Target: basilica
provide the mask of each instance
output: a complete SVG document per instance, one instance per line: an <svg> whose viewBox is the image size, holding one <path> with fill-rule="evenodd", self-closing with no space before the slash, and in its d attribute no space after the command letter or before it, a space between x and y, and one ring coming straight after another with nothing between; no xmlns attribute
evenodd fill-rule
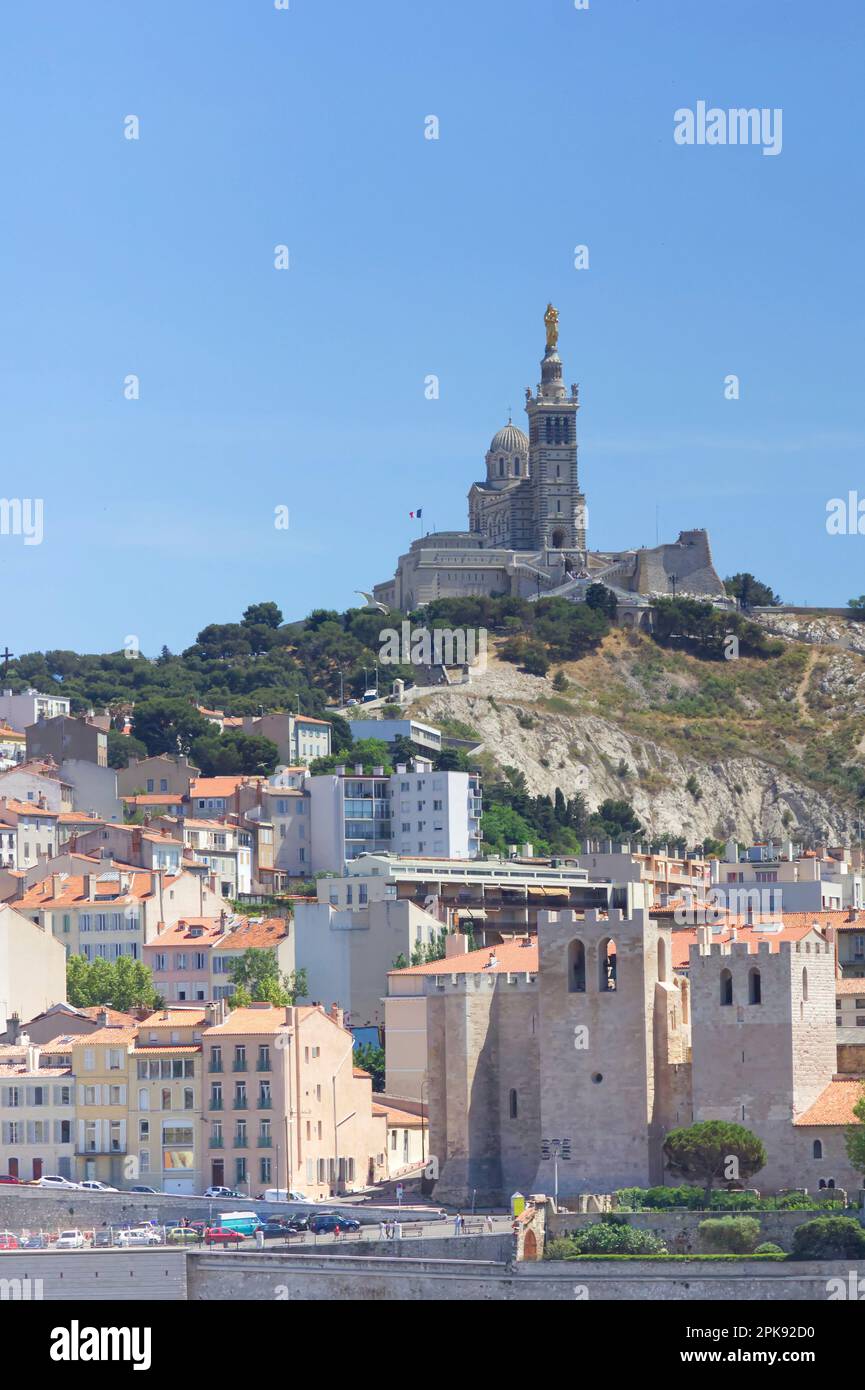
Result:
<svg viewBox="0 0 865 1390"><path fill-rule="evenodd" d="M376 601L406 612L435 599L473 595L561 596L580 602L589 583L601 581L634 606L647 605L652 597L674 593L724 598L724 587L713 565L707 532L701 529L681 532L674 543L621 552L607 552L587 549L587 509L578 474L577 418L580 391L575 383L565 387L558 349L558 311L550 304L545 312L546 345L538 388L526 388L527 433L510 421L493 436L485 458L486 478L472 484L469 493L469 530L431 533L415 541L399 560L394 578L374 587Z"/></svg>

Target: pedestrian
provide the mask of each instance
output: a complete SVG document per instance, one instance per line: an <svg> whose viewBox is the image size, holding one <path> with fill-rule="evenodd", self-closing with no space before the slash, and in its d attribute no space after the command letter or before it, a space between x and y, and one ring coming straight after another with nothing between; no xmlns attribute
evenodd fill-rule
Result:
<svg viewBox="0 0 865 1390"><path fill-rule="evenodd" d="M387 1226L386 1222L383 1218L379 1223L380 1227L380 1239L385 1240L387 1237Z"/></svg>
<svg viewBox="0 0 865 1390"><path fill-rule="evenodd" d="M255 1232L255 1241L257 1250L262 1251L265 1245L265 1240L263 1227L258 1227Z"/></svg>
<svg viewBox="0 0 865 1390"><path fill-rule="evenodd" d="M463 1224L463 1216L458 1212L454 1218L454 1235L457 1236L461 1235Z"/></svg>
<svg viewBox="0 0 865 1390"><path fill-rule="evenodd" d="M489 1233L492 1233L494 1228L492 1215L488 1214L485 1219L486 1228Z"/></svg>
<svg viewBox="0 0 865 1390"><path fill-rule="evenodd" d="M395 1224L394 1231L396 1239L402 1239L402 1224L398 1219Z"/></svg>

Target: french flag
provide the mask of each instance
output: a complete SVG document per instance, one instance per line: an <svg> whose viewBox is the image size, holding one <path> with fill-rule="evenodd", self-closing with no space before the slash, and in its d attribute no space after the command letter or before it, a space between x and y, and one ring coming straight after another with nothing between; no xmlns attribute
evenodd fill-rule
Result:
<svg viewBox="0 0 865 1390"><path fill-rule="evenodd" d="M409 515L411 519L418 519L422 517L422 508L420 508L415 511L410 511Z"/></svg>

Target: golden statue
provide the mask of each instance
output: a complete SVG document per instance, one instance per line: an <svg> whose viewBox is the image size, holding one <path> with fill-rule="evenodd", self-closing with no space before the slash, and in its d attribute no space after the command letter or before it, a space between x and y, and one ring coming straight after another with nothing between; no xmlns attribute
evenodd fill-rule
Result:
<svg viewBox="0 0 865 1390"><path fill-rule="evenodd" d="M554 308L552 304L548 303L544 317L544 321L546 326L546 348L548 352L557 349L558 337L558 321L559 317L558 310Z"/></svg>

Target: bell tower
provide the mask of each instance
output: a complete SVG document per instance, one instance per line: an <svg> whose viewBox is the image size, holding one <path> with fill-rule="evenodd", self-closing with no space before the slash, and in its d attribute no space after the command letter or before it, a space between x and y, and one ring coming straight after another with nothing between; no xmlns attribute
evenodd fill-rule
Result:
<svg viewBox="0 0 865 1390"><path fill-rule="evenodd" d="M574 384L567 393L562 381L562 364L558 352L558 311L549 303L544 318L546 329L546 350L541 363L541 380L535 394L527 387L525 407L529 423L529 472L531 481L533 549L570 553L584 563L586 547L586 517L585 498L579 488L576 418L579 407L578 387Z"/></svg>

